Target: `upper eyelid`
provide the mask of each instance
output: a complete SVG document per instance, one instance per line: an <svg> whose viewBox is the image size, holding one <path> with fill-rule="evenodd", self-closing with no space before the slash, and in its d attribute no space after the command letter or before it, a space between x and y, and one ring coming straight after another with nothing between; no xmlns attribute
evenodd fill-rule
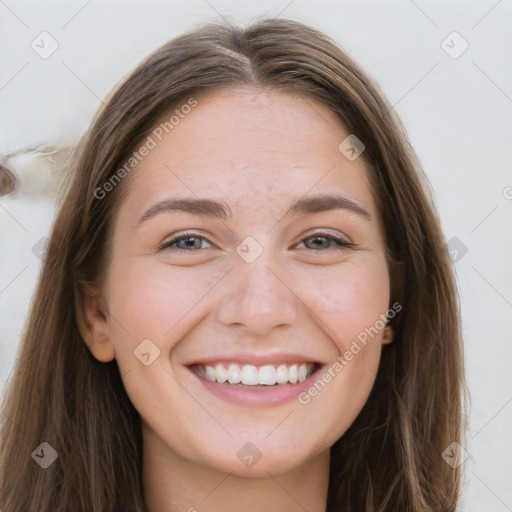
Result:
<svg viewBox="0 0 512 512"><path fill-rule="evenodd" d="M199 238L203 239L214 246L215 244L209 240L207 236L197 233L190 233L184 232L184 233L173 235L169 237L164 239L159 245L160 249L166 244L177 243L183 239L190 238Z"/></svg>

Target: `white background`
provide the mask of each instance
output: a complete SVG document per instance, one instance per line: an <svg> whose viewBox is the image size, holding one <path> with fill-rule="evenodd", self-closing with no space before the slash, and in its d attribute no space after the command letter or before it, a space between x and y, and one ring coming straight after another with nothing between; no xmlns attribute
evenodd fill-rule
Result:
<svg viewBox="0 0 512 512"><path fill-rule="evenodd" d="M468 380L472 402L466 467L465 512L487 511L512 512L512 275L510 268L512 249L512 173L511 169L512 83L512 1L369 1L283 0L250 2L215 0L125 2L97 0L42 3L0 0L0 153L6 154L29 145L43 143L58 144L75 140L85 130L105 95L153 49L193 26L225 16L244 23L264 14L300 20L328 33L376 79L402 118L431 183L447 241L456 236L468 251L455 263L461 298ZM23 185L17 194L0 199L0 391L8 378L41 263L32 249L49 231L54 212L53 202L41 192L24 193ZM59 43L56 51L44 60L30 46L45 30ZM465 43L451 32L457 31L470 47L456 59L449 56L440 44L452 46L451 53L458 52ZM26 191L37 177L26 174Z"/></svg>

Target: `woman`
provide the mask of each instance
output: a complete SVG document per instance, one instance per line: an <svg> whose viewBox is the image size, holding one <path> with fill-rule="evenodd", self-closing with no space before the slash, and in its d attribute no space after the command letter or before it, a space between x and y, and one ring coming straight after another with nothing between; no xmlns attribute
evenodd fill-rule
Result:
<svg viewBox="0 0 512 512"><path fill-rule="evenodd" d="M438 219L406 135L386 100L356 64L325 35L296 21L268 19L243 29L227 25L207 25L173 40L151 55L113 94L85 136L69 186L56 219L17 365L5 400L1 439L1 511L146 511L154 512L239 510L380 511L455 511L458 503L461 467L447 462L442 452L463 442L464 373L456 287Z"/></svg>

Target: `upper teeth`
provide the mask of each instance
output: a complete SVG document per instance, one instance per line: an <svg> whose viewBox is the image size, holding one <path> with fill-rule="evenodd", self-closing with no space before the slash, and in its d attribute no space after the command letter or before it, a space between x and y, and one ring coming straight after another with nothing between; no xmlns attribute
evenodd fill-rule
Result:
<svg viewBox="0 0 512 512"><path fill-rule="evenodd" d="M236 384L241 383L247 385L270 385L303 382L313 372L315 365L311 363L299 363L290 365L282 364L277 367L271 364L258 367L249 364L241 366L234 363L224 365L219 363L215 367L207 365L195 365L196 370L204 377L211 381L216 381L221 384L227 382L231 384Z"/></svg>

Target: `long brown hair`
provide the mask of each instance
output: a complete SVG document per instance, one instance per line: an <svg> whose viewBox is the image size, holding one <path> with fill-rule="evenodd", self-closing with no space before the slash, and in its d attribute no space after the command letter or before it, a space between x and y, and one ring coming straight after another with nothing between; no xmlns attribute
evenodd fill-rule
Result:
<svg viewBox="0 0 512 512"><path fill-rule="evenodd" d="M453 271L428 187L401 124L379 90L350 57L325 35L298 22L281 19L262 19L245 28L227 24L209 24L174 39L153 53L114 91L80 144L67 188L51 234L46 257L14 371L3 406L0 446L0 511L5 512L145 511L141 473L142 447L140 418L125 392L116 362L101 363L91 355L80 335L78 326L85 284L100 282L108 262L108 245L113 217L120 203L127 177L100 201L94 194L125 162L164 114L192 97L199 99L202 91L244 85L288 91L327 105L351 133L365 144L364 157L384 227L393 302L398 301L404 308L393 320L394 343L384 346L376 381L368 401L348 431L332 447L327 510L351 512L455 512L460 492L461 467L453 468L442 459L442 452L453 442L464 444L466 397L458 300ZM30 455L44 441L58 453L58 460L43 470Z"/></svg>

